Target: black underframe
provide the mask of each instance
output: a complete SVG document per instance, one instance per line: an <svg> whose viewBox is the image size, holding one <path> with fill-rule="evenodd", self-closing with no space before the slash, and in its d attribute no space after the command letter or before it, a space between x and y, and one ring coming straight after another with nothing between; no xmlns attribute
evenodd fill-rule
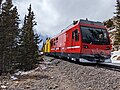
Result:
<svg viewBox="0 0 120 90"><path fill-rule="evenodd" d="M106 56L98 54L90 54L92 55L87 54L73 53L67 53L61 52L63 53L57 52L54 52L50 53L46 53L44 54L49 55L62 58L69 58L67 57L72 58L78 59L81 58L91 61L95 61L93 60L98 61L104 61L106 59L110 59L111 56L110 55Z"/></svg>

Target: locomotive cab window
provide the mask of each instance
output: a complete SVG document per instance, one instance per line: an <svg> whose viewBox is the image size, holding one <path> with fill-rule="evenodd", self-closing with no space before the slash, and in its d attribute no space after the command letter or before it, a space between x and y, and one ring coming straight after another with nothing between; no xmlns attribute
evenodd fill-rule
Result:
<svg viewBox="0 0 120 90"><path fill-rule="evenodd" d="M87 43L97 44L104 45L109 45L110 43L108 35L107 30L102 28L97 28L89 27L81 26L82 40L82 42Z"/></svg>
<svg viewBox="0 0 120 90"><path fill-rule="evenodd" d="M72 39L76 40L74 41L79 41L79 34L77 28L76 30L72 32Z"/></svg>

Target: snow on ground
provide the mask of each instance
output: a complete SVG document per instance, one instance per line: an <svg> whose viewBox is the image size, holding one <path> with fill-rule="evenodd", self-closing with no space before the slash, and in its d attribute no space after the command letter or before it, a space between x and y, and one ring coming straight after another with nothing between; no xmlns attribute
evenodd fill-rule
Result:
<svg viewBox="0 0 120 90"><path fill-rule="evenodd" d="M110 33L116 31L115 27L114 29L109 30L108 32Z"/></svg>
<svg viewBox="0 0 120 90"><path fill-rule="evenodd" d="M112 63L120 63L120 49L119 51L115 51L110 54L112 54L111 57Z"/></svg>

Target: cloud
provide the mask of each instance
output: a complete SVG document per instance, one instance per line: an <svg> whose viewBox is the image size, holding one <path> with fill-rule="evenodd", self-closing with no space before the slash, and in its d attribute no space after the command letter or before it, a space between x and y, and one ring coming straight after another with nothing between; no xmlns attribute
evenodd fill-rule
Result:
<svg viewBox="0 0 120 90"><path fill-rule="evenodd" d="M20 14L20 18L23 19L25 14L27 14L27 7L28 9L30 2L32 6L32 10L34 11L36 19L35 19L37 22L37 26L35 27L38 33L40 33L44 35L48 35L52 36L57 34L58 33L67 26L73 22L71 21L82 18L84 19L87 18L91 20L101 21L101 22L110 18L113 16L113 12L115 11L115 0L63 0L65 1L61 0L14 0L14 4L18 7L18 10Z"/></svg>
<svg viewBox="0 0 120 90"><path fill-rule="evenodd" d="M35 27L38 33L40 33L44 35L48 34L52 35L54 33L49 31L53 31L50 29L56 27L56 24L55 24L57 21L59 17L58 13L57 13L55 9L54 11L54 7L51 7L53 6L46 1L48 0L38 0L32 1L34 0L29 0L29 2L25 0L17 0L19 1L14 1L15 5L17 5L18 9L18 11L20 14L20 19L22 20L24 19L24 15L27 14L27 9L29 6L30 3L32 6L32 10L34 11L35 15L35 19L37 23L37 27L36 25Z"/></svg>

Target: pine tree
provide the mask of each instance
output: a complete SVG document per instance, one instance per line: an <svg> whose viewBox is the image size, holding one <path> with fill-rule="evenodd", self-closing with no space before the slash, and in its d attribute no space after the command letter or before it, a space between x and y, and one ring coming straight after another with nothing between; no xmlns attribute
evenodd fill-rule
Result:
<svg viewBox="0 0 120 90"><path fill-rule="evenodd" d="M2 12L1 14L2 18L2 22L0 34L0 39L1 37L0 42L1 55L2 63L2 68L3 72L6 72L12 69L12 62L15 58L14 53L15 50L14 50L17 44L17 38L19 31L18 33L19 23L19 16L17 10L17 8L15 7L13 7L12 0L6 0L2 5Z"/></svg>
<svg viewBox="0 0 120 90"><path fill-rule="evenodd" d="M17 7L15 6L12 11L12 18L11 16L12 21L11 19L13 26L12 28L13 32L12 34L14 35L13 39L14 39L12 46L12 62L10 63L14 64L10 67L12 67L12 69L16 66L14 66L17 61L17 55L19 52L17 49L17 48L19 44L19 40L20 36L19 33L20 35L19 23L20 19L19 21L19 15L17 11Z"/></svg>
<svg viewBox="0 0 120 90"><path fill-rule="evenodd" d="M1 39L2 32L1 34L2 28L1 29L2 26L2 17L1 13L2 9L1 8L2 4L2 0L0 0L0 50L1 52L1 41L2 37ZM2 73L2 54L0 53L0 76Z"/></svg>
<svg viewBox="0 0 120 90"><path fill-rule="evenodd" d="M2 1L3 0L0 0L0 6L1 8Z"/></svg>
<svg viewBox="0 0 120 90"><path fill-rule="evenodd" d="M34 33L34 28L33 28L36 24L37 23L33 20L35 19L34 16L35 16L31 8L31 5L30 5L28 10L28 14L27 16L25 15L23 28L22 29L21 37L20 42L21 42L19 47L19 51L20 51L22 52L18 55L20 56L18 60L19 60L19 65L20 69L27 70L29 70L35 67L37 63L38 55L38 44L37 46L38 42L38 35Z"/></svg>
<svg viewBox="0 0 120 90"><path fill-rule="evenodd" d="M116 13L115 11L116 17L116 29L115 40L114 44L119 46L116 47L119 48L120 44L120 1L118 0L117 1L116 5L117 3L116 8Z"/></svg>
<svg viewBox="0 0 120 90"><path fill-rule="evenodd" d="M113 27L113 22L110 18L108 21L104 22L103 22L106 27L109 28Z"/></svg>

